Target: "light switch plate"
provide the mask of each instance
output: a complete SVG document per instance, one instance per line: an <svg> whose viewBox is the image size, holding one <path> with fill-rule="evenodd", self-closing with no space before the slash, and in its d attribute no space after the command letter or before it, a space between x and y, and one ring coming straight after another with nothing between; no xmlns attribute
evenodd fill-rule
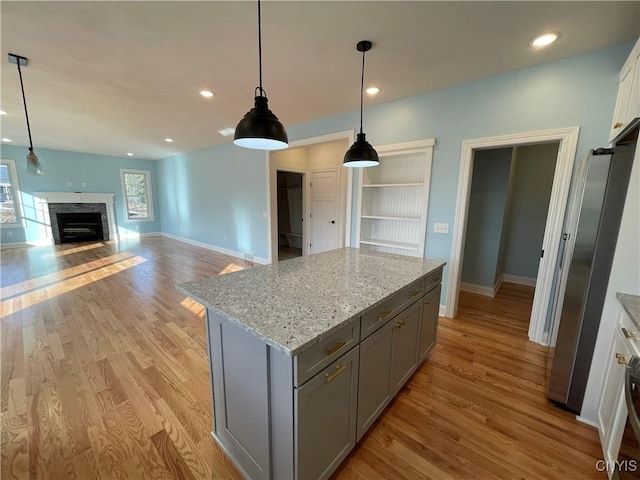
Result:
<svg viewBox="0 0 640 480"><path fill-rule="evenodd" d="M446 234L449 233L449 224L447 223L435 223L434 226L434 232L437 233L442 233Z"/></svg>

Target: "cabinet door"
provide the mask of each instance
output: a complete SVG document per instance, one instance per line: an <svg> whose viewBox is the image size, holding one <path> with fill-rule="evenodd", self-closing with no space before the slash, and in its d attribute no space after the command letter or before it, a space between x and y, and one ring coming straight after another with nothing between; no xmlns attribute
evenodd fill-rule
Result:
<svg viewBox="0 0 640 480"><path fill-rule="evenodd" d="M424 297L418 349L420 362L424 361L435 345L436 341L439 313L441 287L440 285L425 295Z"/></svg>
<svg viewBox="0 0 640 480"><path fill-rule="evenodd" d="M419 332L421 300L419 300L402 312L394 319L389 322L393 325L392 332L392 356L391 377L392 395L395 395L414 371L417 366L417 344L416 339Z"/></svg>
<svg viewBox="0 0 640 480"><path fill-rule="evenodd" d="M637 111L640 100L638 97L640 90L638 74L638 55L640 52L640 40L636 45L620 71L618 89L610 140L616 137L627 125L629 121L633 119Z"/></svg>
<svg viewBox="0 0 640 480"><path fill-rule="evenodd" d="M391 321L360 344L360 365L358 395L357 430L357 439L359 440L388 404L391 399L391 384L392 344L394 322Z"/></svg>
<svg viewBox="0 0 640 480"><path fill-rule="evenodd" d="M356 421L359 355L359 347L357 346L299 388L295 390L295 406L297 422L296 429L296 479L325 479L334 471L356 443Z"/></svg>
<svg viewBox="0 0 640 480"><path fill-rule="evenodd" d="M614 335L606 372L605 381L598 409L599 429L605 460L616 460L618 446L614 440L622 435L616 435L616 429L624 428L624 421L626 417L626 406L624 400L624 386L625 364L619 362L628 361L629 356L625 342L617 326ZM624 418L619 419L621 409L624 409Z"/></svg>

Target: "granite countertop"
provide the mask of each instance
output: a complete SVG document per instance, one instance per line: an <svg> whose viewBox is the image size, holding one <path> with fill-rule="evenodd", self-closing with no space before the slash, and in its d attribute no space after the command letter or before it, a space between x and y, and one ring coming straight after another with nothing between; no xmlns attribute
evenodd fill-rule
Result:
<svg viewBox="0 0 640 480"><path fill-rule="evenodd" d="M619 301L628 315L634 323L636 327L640 330L640 296L636 295L622 293L618 292L616 295Z"/></svg>
<svg viewBox="0 0 640 480"><path fill-rule="evenodd" d="M297 355L337 329L358 314L375 306L405 286L443 267L445 262L363 250L352 248L344 248L312 255L177 285L178 290L262 339L267 343L291 356Z"/></svg>

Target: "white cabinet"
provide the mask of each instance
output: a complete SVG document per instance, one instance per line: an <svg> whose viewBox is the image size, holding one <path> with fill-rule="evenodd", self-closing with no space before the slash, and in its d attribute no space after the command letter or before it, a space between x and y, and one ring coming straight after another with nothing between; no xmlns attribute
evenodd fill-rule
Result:
<svg viewBox="0 0 640 480"><path fill-rule="evenodd" d="M610 353L604 386L598 411L599 433L605 461L612 462L616 460L627 414L624 392L625 363L628 359L630 354L619 327L615 331Z"/></svg>
<svg viewBox="0 0 640 480"><path fill-rule="evenodd" d="M423 256L425 239L432 154L434 139L376 147L380 160L379 166L360 169L360 192L358 206L357 247L419 257Z"/></svg>
<svg viewBox="0 0 640 480"><path fill-rule="evenodd" d="M610 136L610 140L613 140L628 124L632 120L640 115L640 40L638 40L622 68L619 75L619 83L618 92Z"/></svg>
<svg viewBox="0 0 640 480"><path fill-rule="evenodd" d="M609 356L604 384L598 408L598 427L604 460L611 466L617 460L628 414L625 396L625 386L626 364L633 355L640 355L640 333L630 318L621 307L613 338Z"/></svg>

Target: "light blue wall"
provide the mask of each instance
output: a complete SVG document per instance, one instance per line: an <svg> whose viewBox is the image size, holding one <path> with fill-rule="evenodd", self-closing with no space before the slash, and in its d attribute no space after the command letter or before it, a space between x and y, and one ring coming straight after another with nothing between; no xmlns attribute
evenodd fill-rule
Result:
<svg viewBox="0 0 640 480"><path fill-rule="evenodd" d="M43 176L30 175L26 171L26 161L27 147L10 145L1 145L0 150L1 159L15 159L19 185L22 192L26 228L4 228L0 229L2 243L34 242L45 239L45 226L36 220L33 192L76 192L115 193L115 209L116 223L120 234L160 232L160 220L158 214L158 200L157 175L155 171L156 162L131 158L114 157L82 153L35 148L45 172ZM127 222L122 192L120 172L121 168L139 169L151 171L152 191L154 199L155 221L149 222ZM84 181L87 187L81 186ZM66 186L69 181L71 186Z"/></svg>
<svg viewBox="0 0 640 480"><path fill-rule="evenodd" d="M581 126L577 155L582 156L592 147L607 144L617 89L617 75L633 44L618 46L485 79L439 91L367 108L365 112L364 127L369 141L375 146L435 137L425 253L426 257L449 260L451 250L452 230L447 234L433 234L433 223L439 222L452 224L454 220L461 147L462 140L466 139L573 126ZM159 186L164 196L160 206L164 231L238 251L250 249L260 256L267 257L267 222L260 217L267 204L264 155L228 144L161 161L158 168ZM358 110L287 128L291 141L356 128L359 122ZM353 191L355 199L358 186L356 180ZM277 98L272 101L277 114ZM351 214L355 222L356 204ZM444 286L449 269L445 268Z"/></svg>
<svg viewBox="0 0 640 480"><path fill-rule="evenodd" d="M509 175L513 149L509 148L482 150L475 153L465 243L462 271L462 282L484 287L493 288L496 283L498 260L505 216L505 210L507 202Z"/></svg>
<svg viewBox="0 0 640 480"><path fill-rule="evenodd" d="M261 151L244 149L230 143L165 159L159 162L157 168L161 196L159 204L164 232L208 244L240 252L252 252L256 257L267 258L267 218L262 215L266 210L266 174L265 153Z"/></svg>
<svg viewBox="0 0 640 480"><path fill-rule="evenodd" d="M559 145L553 144L533 145L518 147L514 159L512 192L509 198L508 216L506 225L507 236L504 248L504 274L514 275L532 279L537 278L540 256L544 235Z"/></svg>

